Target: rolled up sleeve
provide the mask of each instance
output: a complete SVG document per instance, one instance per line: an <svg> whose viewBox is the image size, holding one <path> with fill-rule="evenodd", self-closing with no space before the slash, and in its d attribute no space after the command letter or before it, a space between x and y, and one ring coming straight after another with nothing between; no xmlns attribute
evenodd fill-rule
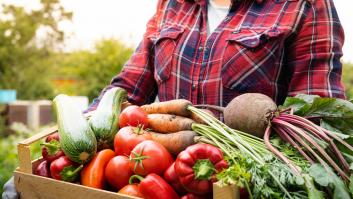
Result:
<svg viewBox="0 0 353 199"><path fill-rule="evenodd" d="M344 41L344 32L332 0L317 0L307 4L303 10L307 13L301 23L301 25L295 35L288 43L290 43L289 48L286 49L287 55L287 62L288 66L292 72L292 77L289 83L288 95L292 96L301 93L319 95L323 97L330 97L345 98L344 88L341 81L342 68L342 64L340 60L342 56L342 48Z"/></svg>

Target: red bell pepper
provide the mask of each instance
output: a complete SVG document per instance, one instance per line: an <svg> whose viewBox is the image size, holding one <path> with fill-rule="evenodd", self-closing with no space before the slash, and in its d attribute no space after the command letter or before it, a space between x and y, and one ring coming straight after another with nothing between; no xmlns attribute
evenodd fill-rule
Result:
<svg viewBox="0 0 353 199"><path fill-rule="evenodd" d="M59 133L57 132L52 134L51 134L47 136L45 142L50 142L51 140L55 140L60 141Z"/></svg>
<svg viewBox="0 0 353 199"><path fill-rule="evenodd" d="M151 173L144 178L138 175L135 175L131 176L130 181L130 185L135 178L136 178L141 181L140 182L139 187L139 191L143 196L143 198L148 199L179 199L179 197L177 194L169 184L162 178L156 174L152 173Z"/></svg>
<svg viewBox="0 0 353 199"><path fill-rule="evenodd" d="M38 163L38 166L33 169L33 173L36 175L37 175L50 178L51 177L49 167L49 162L47 160L43 160L39 165Z"/></svg>
<svg viewBox="0 0 353 199"><path fill-rule="evenodd" d="M187 193L187 192L183 186L181 184L179 180L178 176L175 171L175 163L174 163L165 171L164 176L164 178L174 189L178 194L183 195Z"/></svg>
<svg viewBox="0 0 353 199"><path fill-rule="evenodd" d="M50 166L50 171L52 178L59 180L67 181L70 182L74 182L77 178L79 176L80 172L83 167L83 165L79 165L78 167L77 163L72 162L67 156L62 156L52 162Z"/></svg>
<svg viewBox="0 0 353 199"><path fill-rule="evenodd" d="M54 133L54 134L48 136L46 139L45 143L40 144L43 146L42 149L42 153L43 159L48 161L48 163L49 163L58 158L65 155L60 146L59 137L58 133Z"/></svg>
<svg viewBox="0 0 353 199"><path fill-rule="evenodd" d="M208 193L212 191L212 184L215 180L214 174L229 166L225 160L224 160L222 151L218 148L214 146L207 144L195 144L187 148L179 154L175 162L175 169L176 173L179 177L180 183L184 186L186 190L192 193L199 194L204 194Z"/></svg>

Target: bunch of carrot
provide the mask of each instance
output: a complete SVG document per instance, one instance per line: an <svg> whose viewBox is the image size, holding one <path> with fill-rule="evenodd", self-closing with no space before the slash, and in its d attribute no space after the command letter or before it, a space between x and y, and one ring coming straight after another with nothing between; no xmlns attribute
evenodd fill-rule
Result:
<svg viewBox="0 0 353 199"><path fill-rule="evenodd" d="M157 102L150 104L142 106L141 107L148 115L148 123L151 130L152 140L157 141L169 150L173 154L177 154L182 151L187 147L194 144L194 138L196 134L192 129L192 123L202 123L202 120L186 108L192 105L190 101L183 99L179 99L162 102Z"/></svg>

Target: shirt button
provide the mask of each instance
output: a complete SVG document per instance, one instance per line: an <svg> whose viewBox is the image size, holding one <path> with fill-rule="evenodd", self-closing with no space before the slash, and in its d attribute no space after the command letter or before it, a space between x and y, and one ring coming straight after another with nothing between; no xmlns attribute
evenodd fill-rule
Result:
<svg viewBox="0 0 353 199"><path fill-rule="evenodd" d="M229 21L230 19L230 17L226 16L228 17L225 17L224 21Z"/></svg>
<svg viewBox="0 0 353 199"><path fill-rule="evenodd" d="M201 46L197 49L200 51L204 50L203 49L203 47Z"/></svg>
<svg viewBox="0 0 353 199"><path fill-rule="evenodd" d="M192 90L195 90L196 89L196 85L194 84L192 84Z"/></svg>

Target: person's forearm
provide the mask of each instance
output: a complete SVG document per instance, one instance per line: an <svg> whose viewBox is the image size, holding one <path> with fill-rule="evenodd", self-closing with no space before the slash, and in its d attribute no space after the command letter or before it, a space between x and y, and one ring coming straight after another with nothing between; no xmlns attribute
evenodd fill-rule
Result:
<svg viewBox="0 0 353 199"><path fill-rule="evenodd" d="M15 187L14 181L14 177L11 177L5 184L3 188L2 199L15 199L19 198L19 195Z"/></svg>

